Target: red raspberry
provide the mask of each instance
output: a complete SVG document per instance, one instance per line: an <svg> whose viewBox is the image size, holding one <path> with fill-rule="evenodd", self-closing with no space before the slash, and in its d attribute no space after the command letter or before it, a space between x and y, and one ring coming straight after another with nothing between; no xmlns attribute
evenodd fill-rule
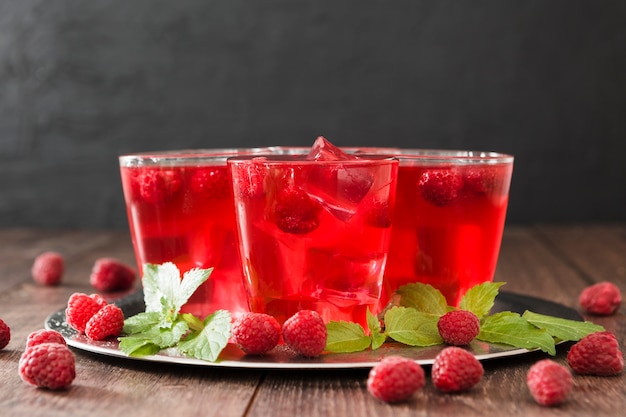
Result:
<svg viewBox="0 0 626 417"><path fill-rule="evenodd" d="M570 366L577 374L590 375L607 376L619 374L623 371L624 365L624 359L616 338L614 334L608 331L589 334L572 346L568 353L567 359Z"/></svg>
<svg viewBox="0 0 626 417"><path fill-rule="evenodd" d="M295 351L300 354L307 357L315 357L320 355L325 349L327 338L327 329L321 317L317 312L310 310L301 310L285 321L282 328L284 342Z"/></svg>
<svg viewBox="0 0 626 417"><path fill-rule="evenodd" d="M101 309L90 318L86 325L85 333L90 339L98 341L106 338L110 336L118 336L121 334L124 324L124 315L122 309L113 304L109 304Z"/></svg>
<svg viewBox="0 0 626 417"><path fill-rule="evenodd" d="M156 168L151 168L144 171L138 176L139 186L139 191L142 198L147 202L153 204L160 204L174 195L180 190L182 183L180 172L173 170L164 170Z"/></svg>
<svg viewBox="0 0 626 417"><path fill-rule="evenodd" d="M193 172L190 182L190 186L193 193L208 199L228 199L232 194L231 182L225 165L222 167L201 168Z"/></svg>
<svg viewBox="0 0 626 417"><path fill-rule="evenodd" d="M392 218L391 211L388 200L383 201L379 200L375 200L367 209L366 214L366 222L371 226L381 228L386 228L391 226L392 222Z"/></svg>
<svg viewBox="0 0 626 417"><path fill-rule="evenodd" d="M459 192L463 186L463 179L453 169L431 169L422 173L417 185L419 192L425 200L438 207L442 207L450 203L458 197Z"/></svg>
<svg viewBox="0 0 626 417"><path fill-rule="evenodd" d="M90 282L93 287L99 291L106 292L110 292L120 290L126 290L131 288L136 278L136 273L134 269L128 265L114 258L100 258L94 263L90 277Z"/></svg>
<svg viewBox="0 0 626 417"><path fill-rule="evenodd" d="M590 313L600 315L610 315L615 313L621 304L622 298L620 290L617 286L610 282L601 282L586 288L582 291L579 297L579 301L583 309Z"/></svg>
<svg viewBox="0 0 626 417"><path fill-rule="evenodd" d="M90 294L89 297L95 300L101 308L107 305L108 305L108 303L105 298L98 294L93 293L95 294Z"/></svg>
<svg viewBox="0 0 626 417"><path fill-rule="evenodd" d="M260 355L266 353L277 345L280 340L281 332L281 326L275 318L269 315L260 313L247 313L235 321L232 330L233 340L245 353L253 355Z"/></svg>
<svg viewBox="0 0 626 417"><path fill-rule="evenodd" d="M304 234L315 230L319 225L319 213L321 210L321 206L307 195L304 191L293 187L280 190L277 195L274 207L274 219L278 228L287 233L298 234Z"/></svg>
<svg viewBox="0 0 626 417"><path fill-rule="evenodd" d="M10 340L11 336L10 328L1 318L0 320L0 349L2 349L7 346Z"/></svg>
<svg viewBox="0 0 626 417"><path fill-rule="evenodd" d="M103 307L94 298L82 293L74 293L69 298L65 313L66 313L66 321L69 326L82 333L84 332L87 323L96 312L97 312Z"/></svg>
<svg viewBox="0 0 626 417"><path fill-rule="evenodd" d="M537 362L530 368L527 374L527 385L531 394L538 404L546 406L551 406L558 405L564 402L572 389L573 383L573 379L569 369L550 359L545 359Z"/></svg>
<svg viewBox="0 0 626 417"><path fill-rule="evenodd" d="M71 384L75 377L75 358L73 354L66 345L55 343L45 343L27 347L19 361L19 372L22 379L28 383L40 387L48 388L53 390L66 388Z"/></svg>
<svg viewBox="0 0 626 417"><path fill-rule="evenodd" d="M456 346L461 346L469 344L479 333L480 329L480 321L474 313L464 310L453 310L441 316L437 324L439 332L445 343Z"/></svg>
<svg viewBox="0 0 626 417"><path fill-rule="evenodd" d="M409 399L413 394L424 386L425 382L425 374L423 368L415 361L405 358L397 356L389 356L380 361L378 364L371 369L367 382L367 390L375 397L386 402L397 402Z"/></svg>
<svg viewBox="0 0 626 417"><path fill-rule="evenodd" d="M468 390L480 382L484 371L481 364L471 352L458 347L445 347L435 358L431 372L431 376L435 387L444 392L456 392Z"/></svg>
<svg viewBox="0 0 626 417"><path fill-rule="evenodd" d="M44 285L56 285L60 283L64 272L64 260L61 254L54 252L44 252L36 257L31 269L31 275L35 282Z"/></svg>
<svg viewBox="0 0 626 417"><path fill-rule="evenodd" d="M45 343L56 343L66 345L66 342L62 335L58 332L53 330L42 329L36 331L29 334L27 338L26 346L29 347Z"/></svg>

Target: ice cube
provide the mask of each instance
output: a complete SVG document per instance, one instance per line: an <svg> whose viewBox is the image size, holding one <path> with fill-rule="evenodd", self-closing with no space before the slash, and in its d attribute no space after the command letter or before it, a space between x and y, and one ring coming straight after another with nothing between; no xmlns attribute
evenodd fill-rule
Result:
<svg viewBox="0 0 626 417"><path fill-rule="evenodd" d="M358 159L357 156L346 153L334 145L322 136L319 136L314 143L309 153L306 158L308 160L322 161L343 160L351 160Z"/></svg>

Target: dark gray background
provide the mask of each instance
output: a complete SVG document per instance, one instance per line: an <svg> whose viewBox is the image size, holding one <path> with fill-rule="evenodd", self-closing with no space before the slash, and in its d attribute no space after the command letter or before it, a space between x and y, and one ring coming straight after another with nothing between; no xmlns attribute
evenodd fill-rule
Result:
<svg viewBox="0 0 626 417"><path fill-rule="evenodd" d="M516 158L508 222L626 221L626 171L623 161L626 150L626 1L353 1L313 2L285 0L177 1L90 1L0 0L0 227L15 226L105 228L127 228L116 156L125 152L181 148L311 144L317 135L325 135L337 144L478 149L513 153Z"/></svg>

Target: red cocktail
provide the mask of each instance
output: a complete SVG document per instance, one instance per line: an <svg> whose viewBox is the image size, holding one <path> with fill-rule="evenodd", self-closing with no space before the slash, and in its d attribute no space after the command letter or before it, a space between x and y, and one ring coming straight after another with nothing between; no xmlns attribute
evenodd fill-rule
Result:
<svg viewBox="0 0 626 417"><path fill-rule="evenodd" d="M226 163L227 156L253 152L251 150L194 150L120 156L121 175L132 241L140 271L145 263L160 264L171 261L177 265L181 274L193 268L214 268L210 277L196 292L182 309L187 312L203 317L218 309L227 309L235 316L249 310L243 280L239 253L231 182Z"/></svg>
<svg viewBox="0 0 626 417"><path fill-rule="evenodd" d="M347 320L365 324L366 309L375 310L379 298L384 266L386 261L391 227L391 212L394 202L398 161L390 158L378 156L359 157L349 156L325 142L309 154L254 156L230 158L228 163L233 180L243 263L251 310L272 315L281 322L299 310L310 309L318 311L325 320Z"/></svg>
<svg viewBox="0 0 626 417"><path fill-rule="evenodd" d="M397 198L393 216L392 235L380 307L384 307L398 287L415 281L430 284L442 291L450 305L456 306L465 292L474 285L493 279L499 252L507 208L510 182L514 157L502 154L455 151L399 150L384 149L380 153L389 153L400 158L397 189Z"/></svg>

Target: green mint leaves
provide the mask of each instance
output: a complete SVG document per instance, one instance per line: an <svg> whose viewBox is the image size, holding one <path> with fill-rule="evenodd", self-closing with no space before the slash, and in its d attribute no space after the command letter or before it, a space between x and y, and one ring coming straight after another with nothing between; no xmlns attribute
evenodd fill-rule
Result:
<svg viewBox="0 0 626 417"><path fill-rule="evenodd" d="M230 336L231 315L228 311L219 310L210 315L203 321L193 315L180 313L181 308L201 284L209 278L213 269L193 269L185 273L181 279L180 272L174 264L169 262L160 265L148 264L144 265L144 274L142 280L146 310L125 320L123 331L125 335L119 338L121 351L131 356L142 356L155 354L164 349L174 347L188 356L209 361L216 361L220 353L227 344Z"/></svg>
<svg viewBox="0 0 626 417"><path fill-rule="evenodd" d="M442 344L443 340L439 334L437 324L439 317L455 308L447 305L445 298L438 290L428 284L414 283L399 288L396 293L399 297L399 304L385 310L383 318L384 326L370 313L367 320L369 336L360 324L343 322L331 322L327 325L328 335L326 350L337 353L360 351L368 348L377 349L388 339L407 345L424 347ZM486 342L503 344L531 350L539 349L551 355L556 355L556 343L560 341L576 341L591 333L603 330L602 326L587 322L583 322L549 316L527 311L522 315L512 312L490 313L503 282L479 284L467 291L460 303L459 308L470 311L477 315L481 321L481 330L476 339Z"/></svg>

